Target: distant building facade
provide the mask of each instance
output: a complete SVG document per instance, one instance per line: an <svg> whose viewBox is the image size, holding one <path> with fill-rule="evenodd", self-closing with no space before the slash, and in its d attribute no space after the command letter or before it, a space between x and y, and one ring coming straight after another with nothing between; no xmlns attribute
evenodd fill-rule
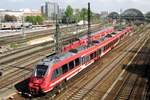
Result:
<svg viewBox="0 0 150 100"><path fill-rule="evenodd" d="M4 22L5 20L5 16L7 15L11 16L15 16L18 22L20 22L22 20L23 12L21 11L16 11L6 10L2 10L4 11L0 11L0 18L1 22Z"/></svg>
<svg viewBox="0 0 150 100"><path fill-rule="evenodd" d="M0 29L4 28L8 28L12 27L13 28L18 27L16 28L21 27L22 24L25 19L26 16L41 16L41 11L37 10L33 10L29 9L25 10L16 10L18 11L14 10L7 10L3 9L5 10L0 10ZM13 17L11 16L15 17L15 20L11 21L13 20L10 21L6 20L6 15L8 20L8 16L10 19L10 16ZM24 25L28 24L29 23L24 23Z"/></svg>
<svg viewBox="0 0 150 100"><path fill-rule="evenodd" d="M58 16L59 14L59 19L63 19L63 16L65 16L65 9L59 9L59 13Z"/></svg>
<svg viewBox="0 0 150 100"><path fill-rule="evenodd" d="M17 22L21 22L23 17L30 16L41 16L41 11L39 10L33 10L27 9L29 10L17 10L19 11L11 10L0 10L0 20L1 22L5 22L5 16L7 15L11 16L15 16L17 20Z"/></svg>
<svg viewBox="0 0 150 100"><path fill-rule="evenodd" d="M45 16L46 16L45 13L46 13L45 10L45 6L43 4L41 7L41 14Z"/></svg>
<svg viewBox="0 0 150 100"><path fill-rule="evenodd" d="M39 10L32 10L28 11L24 11L23 15L24 17L29 16L41 16L41 11Z"/></svg>
<svg viewBox="0 0 150 100"><path fill-rule="evenodd" d="M42 15L46 16L48 20L55 20L56 18L56 14L60 15L59 14L59 9L60 11L59 6L57 3L47 2L45 2L45 5L41 6L41 9Z"/></svg>

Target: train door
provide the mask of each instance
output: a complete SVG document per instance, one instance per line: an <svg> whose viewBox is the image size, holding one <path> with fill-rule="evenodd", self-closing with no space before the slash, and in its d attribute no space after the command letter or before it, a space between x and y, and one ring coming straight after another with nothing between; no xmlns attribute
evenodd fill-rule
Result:
<svg viewBox="0 0 150 100"><path fill-rule="evenodd" d="M76 58L78 59L75 59L75 67L80 65L80 58Z"/></svg>
<svg viewBox="0 0 150 100"><path fill-rule="evenodd" d="M102 57L104 55L105 47L103 47L105 46L101 47L101 53L100 57Z"/></svg>
<svg viewBox="0 0 150 100"><path fill-rule="evenodd" d="M82 59L82 65L86 63L87 61L87 60L86 56L83 56Z"/></svg>
<svg viewBox="0 0 150 100"><path fill-rule="evenodd" d="M75 67L75 63L74 60L68 63L69 70L73 69Z"/></svg>
<svg viewBox="0 0 150 100"><path fill-rule="evenodd" d="M82 59L82 65L87 63L90 59L90 56L83 56Z"/></svg>
<svg viewBox="0 0 150 100"><path fill-rule="evenodd" d="M85 58L84 55L81 59L82 65L85 64Z"/></svg>
<svg viewBox="0 0 150 100"><path fill-rule="evenodd" d="M97 50L96 55L97 53L98 59L100 56L102 51L101 48Z"/></svg>
<svg viewBox="0 0 150 100"><path fill-rule="evenodd" d="M105 46L101 47L101 52L104 52L104 47Z"/></svg>
<svg viewBox="0 0 150 100"><path fill-rule="evenodd" d="M57 68L59 69L55 69L53 72L51 80L53 80L60 76L62 73L62 68Z"/></svg>
<svg viewBox="0 0 150 100"><path fill-rule="evenodd" d="M61 67L62 69L62 74L66 74L64 73L68 72L69 69L68 64L66 64Z"/></svg>

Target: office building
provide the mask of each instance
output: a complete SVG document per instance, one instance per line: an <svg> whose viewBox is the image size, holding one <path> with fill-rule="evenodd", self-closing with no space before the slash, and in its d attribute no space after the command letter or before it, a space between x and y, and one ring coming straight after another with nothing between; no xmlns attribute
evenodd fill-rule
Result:
<svg viewBox="0 0 150 100"><path fill-rule="evenodd" d="M59 5L56 3L49 2L45 2L45 5L41 6L41 11L42 15L45 15L46 16L48 20L55 20L56 18L56 14L60 13L59 12Z"/></svg>

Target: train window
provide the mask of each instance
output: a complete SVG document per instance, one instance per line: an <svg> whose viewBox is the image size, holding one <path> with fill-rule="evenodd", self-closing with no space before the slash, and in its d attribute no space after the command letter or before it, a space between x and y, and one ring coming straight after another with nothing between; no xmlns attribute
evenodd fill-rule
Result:
<svg viewBox="0 0 150 100"><path fill-rule="evenodd" d="M66 63L65 65L62 66L62 72L63 74L67 72L68 71L68 67Z"/></svg>
<svg viewBox="0 0 150 100"><path fill-rule="evenodd" d="M85 58L87 63L90 59L90 56L86 56Z"/></svg>
<svg viewBox="0 0 150 100"><path fill-rule="evenodd" d="M82 57L82 64L84 64L84 57Z"/></svg>
<svg viewBox="0 0 150 100"><path fill-rule="evenodd" d="M109 44L107 44L107 50L109 48Z"/></svg>
<svg viewBox="0 0 150 100"><path fill-rule="evenodd" d="M109 47L111 47L111 43L109 43Z"/></svg>
<svg viewBox="0 0 150 100"><path fill-rule="evenodd" d="M42 77L46 74L48 67L49 66L43 65L37 65L36 69L35 70L35 76L38 77Z"/></svg>
<svg viewBox="0 0 150 100"><path fill-rule="evenodd" d="M99 54L101 54L101 49L98 50Z"/></svg>
<svg viewBox="0 0 150 100"><path fill-rule="evenodd" d="M107 44L107 50L109 48L109 44Z"/></svg>
<svg viewBox="0 0 150 100"><path fill-rule="evenodd" d="M69 69L73 69L74 67L74 61L71 61L69 64Z"/></svg>
<svg viewBox="0 0 150 100"><path fill-rule="evenodd" d="M96 56L96 52L93 53L94 59Z"/></svg>
<svg viewBox="0 0 150 100"><path fill-rule="evenodd" d="M97 49L96 54L97 55L99 55L99 51Z"/></svg>
<svg viewBox="0 0 150 100"><path fill-rule="evenodd" d="M80 62L78 57L76 60L75 58L75 66L77 66L81 63Z"/></svg>
<svg viewBox="0 0 150 100"><path fill-rule="evenodd" d="M111 44L111 46L113 46L113 42L115 41L112 41Z"/></svg>
<svg viewBox="0 0 150 100"><path fill-rule="evenodd" d="M110 42L108 45L108 49L110 46Z"/></svg>
<svg viewBox="0 0 150 100"><path fill-rule="evenodd" d="M82 57L82 64L86 63L86 57Z"/></svg>
<svg viewBox="0 0 150 100"><path fill-rule="evenodd" d="M104 50L108 49L107 48L107 44L105 47L104 45Z"/></svg>
<svg viewBox="0 0 150 100"><path fill-rule="evenodd" d="M52 81L53 80L59 76L60 75L61 75L60 71L61 70L58 69L54 70L52 77Z"/></svg>
<svg viewBox="0 0 150 100"><path fill-rule="evenodd" d="M93 59L94 57L94 53L90 54L90 59Z"/></svg>

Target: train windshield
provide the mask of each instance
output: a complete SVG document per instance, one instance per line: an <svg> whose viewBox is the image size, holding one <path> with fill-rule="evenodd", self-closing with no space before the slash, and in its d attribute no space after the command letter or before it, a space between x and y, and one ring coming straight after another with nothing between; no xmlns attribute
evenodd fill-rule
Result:
<svg viewBox="0 0 150 100"><path fill-rule="evenodd" d="M49 66L41 65L37 65L36 69L35 70L35 74L33 74L37 77L42 77L46 74L48 67Z"/></svg>

